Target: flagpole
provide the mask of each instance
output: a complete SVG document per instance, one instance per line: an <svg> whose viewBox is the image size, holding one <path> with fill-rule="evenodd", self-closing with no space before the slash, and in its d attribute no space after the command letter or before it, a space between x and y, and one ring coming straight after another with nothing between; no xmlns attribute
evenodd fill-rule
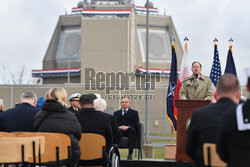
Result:
<svg viewBox="0 0 250 167"><path fill-rule="evenodd" d="M173 127L172 125L171 132L171 145L173 145Z"/></svg>
<svg viewBox="0 0 250 167"><path fill-rule="evenodd" d="M148 109L149 105L148 98L149 80L149 59L148 61L149 55L149 40L148 42L149 38L149 0L147 0L146 5L147 3L147 7L146 22L146 84L145 99L146 97L145 102L145 143L148 144L149 144L149 126Z"/></svg>
<svg viewBox="0 0 250 167"><path fill-rule="evenodd" d="M171 133L171 145L173 145L173 137L174 129L173 131L174 128L172 124ZM175 44L175 39L173 37L172 42L172 44Z"/></svg>

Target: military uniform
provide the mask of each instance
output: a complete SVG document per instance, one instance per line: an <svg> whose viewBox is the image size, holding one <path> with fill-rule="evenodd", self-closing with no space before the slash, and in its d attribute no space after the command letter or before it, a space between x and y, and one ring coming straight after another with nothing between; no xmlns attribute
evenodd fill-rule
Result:
<svg viewBox="0 0 250 167"><path fill-rule="evenodd" d="M197 100L210 100L212 101L214 97L214 93L212 85L212 83L209 77L201 75L200 76L198 79L199 80L193 79L191 79L187 81L182 84L182 87L179 93L179 99Z"/></svg>

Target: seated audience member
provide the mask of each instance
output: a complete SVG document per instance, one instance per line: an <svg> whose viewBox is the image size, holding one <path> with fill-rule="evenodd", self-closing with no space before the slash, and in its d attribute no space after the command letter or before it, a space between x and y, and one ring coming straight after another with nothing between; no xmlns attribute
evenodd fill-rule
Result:
<svg viewBox="0 0 250 167"><path fill-rule="evenodd" d="M80 112L76 113L76 116L80 124L81 124L83 134L84 133L96 133L104 136L106 140L106 144L108 149L109 150L112 145L112 131L111 129L109 116L99 111L97 111L95 110L93 102L96 97L95 94L93 97L93 94L89 94L85 95L82 95L80 98L80 105L81 109Z"/></svg>
<svg viewBox="0 0 250 167"><path fill-rule="evenodd" d="M114 112L114 116L117 118L117 122L122 135L123 136L127 136L129 139L129 151L127 159L132 159L133 149L136 139L137 135L138 127L139 120L138 111L134 110L130 108L130 103L128 99L127 98L123 98L120 103L122 108L123 109L117 110L119 111Z"/></svg>
<svg viewBox="0 0 250 167"><path fill-rule="evenodd" d="M65 89L61 88L52 88L47 92L45 96L46 100L43 105L42 108L37 114L35 118L34 125L34 131L39 132L48 132L63 133L69 136L71 140L72 153L71 158L71 166L76 166L78 163L80 159L80 152L79 141L81 138L81 129L80 125L78 121L73 113L67 110L66 105L67 97L67 93Z"/></svg>
<svg viewBox="0 0 250 167"><path fill-rule="evenodd" d="M231 109L236 107L236 104L239 103L240 97L240 88L238 79L234 75L230 74L225 74L218 80L216 92L217 93L218 101L214 104L202 107L195 110L192 115L190 124L187 131L186 140L186 152L189 157L195 161L197 166L204 166L203 153L203 143L216 143L217 133L220 122L221 124L221 119L224 113L225 113Z"/></svg>
<svg viewBox="0 0 250 167"><path fill-rule="evenodd" d="M43 97L39 97L41 98L38 98L36 105L36 106L40 111L45 100L45 98Z"/></svg>
<svg viewBox="0 0 250 167"><path fill-rule="evenodd" d="M0 113L4 112L3 111L3 100L1 96L0 98Z"/></svg>
<svg viewBox="0 0 250 167"><path fill-rule="evenodd" d="M104 113L109 116L110 120L110 124L112 129L113 134L114 144L118 144L120 140L121 136L121 134L117 124L117 120L114 116L107 113L106 114L106 110L107 104L105 100L100 98L98 98L94 100L94 107L96 111L100 111Z"/></svg>
<svg viewBox="0 0 250 167"><path fill-rule="evenodd" d="M33 129L34 118L38 110L35 106L36 106L37 97L35 93L31 92L26 92L21 95L20 103L17 107L9 109L4 112L0 115L0 130L3 131L9 132L20 131L32 131Z"/></svg>
<svg viewBox="0 0 250 167"><path fill-rule="evenodd" d="M79 102L81 94L79 93L74 93L76 94L72 94L68 99L70 103L71 107L68 108L68 110L74 113L75 113L79 112L80 108L80 106Z"/></svg>
<svg viewBox="0 0 250 167"><path fill-rule="evenodd" d="M220 124L219 129L217 144L217 151L221 159L225 161L228 165L230 167L239 167L248 166L250 163L250 123L249 125L250 117L250 68L249 68L245 70L248 77L247 87L246 85L248 95L247 100L242 104L238 105L236 109L234 108L228 112L224 114Z"/></svg>

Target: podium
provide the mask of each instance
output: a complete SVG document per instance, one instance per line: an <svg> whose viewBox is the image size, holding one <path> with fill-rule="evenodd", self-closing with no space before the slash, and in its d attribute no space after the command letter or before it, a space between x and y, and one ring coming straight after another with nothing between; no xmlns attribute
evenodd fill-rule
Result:
<svg viewBox="0 0 250 167"><path fill-rule="evenodd" d="M212 102L209 100L175 100L175 106L177 109L177 121L178 119L177 126L177 134L176 161L192 161L185 152L185 147L186 133L190 120L192 113L195 109L204 106L208 105Z"/></svg>

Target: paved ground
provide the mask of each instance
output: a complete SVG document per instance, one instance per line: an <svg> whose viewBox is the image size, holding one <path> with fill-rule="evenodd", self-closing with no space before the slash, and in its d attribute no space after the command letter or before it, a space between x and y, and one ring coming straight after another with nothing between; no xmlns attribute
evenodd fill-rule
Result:
<svg viewBox="0 0 250 167"><path fill-rule="evenodd" d="M161 136L149 136L149 138L154 139L171 140L171 137ZM159 143L152 143L153 146L158 147L163 147L168 144L170 143L167 143L167 140L166 143L161 143L163 142ZM173 140L176 140L176 137L173 137Z"/></svg>

